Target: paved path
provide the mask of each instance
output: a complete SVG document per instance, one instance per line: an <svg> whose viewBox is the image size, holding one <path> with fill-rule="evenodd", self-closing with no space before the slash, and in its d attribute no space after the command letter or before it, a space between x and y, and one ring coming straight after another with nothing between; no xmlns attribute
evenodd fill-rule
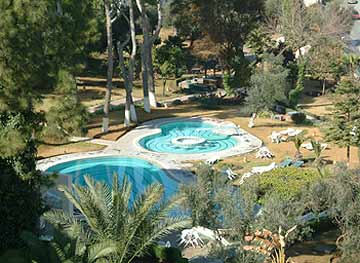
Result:
<svg viewBox="0 0 360 263"><path fill-rule="evenodd" d="M219 92L225 92L224 90L220 89L217 90L217 91L205 93L206 94L194 94L186 95L169 99L163 100L159 102L165 104L170 104L177 100L183 101L181 102L187 101L192 98L199 97L203 95L208 95L215 94ZM88 112L91 113L93 113L98 112L103 110L103 104L99 104L99 105L92 106L88 108ZM124 99L117 100L111 101L111 106L113 107L124 106L126 102L124 97ZM143 102L143 99L141 98L133 98L135 104L138 104Z"/></svg>

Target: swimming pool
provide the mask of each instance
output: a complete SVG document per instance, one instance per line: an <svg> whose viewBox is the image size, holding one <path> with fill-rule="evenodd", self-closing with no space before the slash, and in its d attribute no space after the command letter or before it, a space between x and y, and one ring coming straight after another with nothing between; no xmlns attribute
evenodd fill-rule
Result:
<svg viewBox="0 0 360 263"><path fill-rule="evenodd" d="M222 127L216 127L214 123L203 121L175 121L160 125L161 132L160 133L147 136L141 139L138 143L145 149L155 152L166 153L187 154L204 153L221 151L229 149L237 145L237 141L230 135L224 135L217 131Z"/></svg>
<svg viewBox="0 0 360 263"><path fill-rule="evenodd" d="M108 157L99 157L76 160L71 161L58 164L47 169L46 172L56 172L62 174L71 175L73 183L83 186L85 183L84 176L91 176L94 180L104 182L111 186L112 182L112 177L115 173L120 177L118 181L122 182L124 176L126 175L132 185L132 199L140 193L143 193L148 186L154 183L161 183L164 187L164 196L165 200L169 199L178 189L178 182L169 176L162 170L158 167L145 160L137 158L133 158L113 156Z"/></svg>

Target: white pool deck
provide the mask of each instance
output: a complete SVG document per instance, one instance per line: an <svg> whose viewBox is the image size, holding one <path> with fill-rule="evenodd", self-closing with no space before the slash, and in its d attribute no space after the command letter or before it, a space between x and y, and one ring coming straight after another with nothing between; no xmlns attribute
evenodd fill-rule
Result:
<svg viewBox="0 0 360 263"><path fill-rule="evenodd" d="M38 161L37 166L38 170L45 171L50 167L63 162L88 158L111 156L117 156L139 158L144 159L158 166L164 170L172 177L178 181L184 183L193 180L193 176L186 168L191 167L190 161L202 160L206 160L214 158L223 159L232 156L242 155L256 150L262 146L262 141L244 130L240 128L236 128L238 134L232 136L238 142L235 146L229 149L213 152L194 154L164 153L150 151L142 147L138 142L144 137L161 132L160 125L175 121L196 121L209 122L218 128L224 130L236 127L233 123L216 119L194 117L192 118L166 118L149 121L142 124L137 127L123 136L115 142L109 144L104 150L98 151L63 155L49 158Z"/></svg>

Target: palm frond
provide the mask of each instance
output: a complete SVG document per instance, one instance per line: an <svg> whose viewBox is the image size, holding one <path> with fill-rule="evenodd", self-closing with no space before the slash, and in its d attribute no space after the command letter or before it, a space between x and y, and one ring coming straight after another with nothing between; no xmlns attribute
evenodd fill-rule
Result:
<svg viewBox="0 0 360 263"><path fill-rule="evenodd" d="M118 248L117 243L111 240L107 240L95 244L90 247L89 249L88 260L90 263L98 261L100 259L107 258L117 254Z"/></svg>
<svg viewBox="0 0 360 263"><path fill-rule="evenodd" d="M138 245L134 251L132 253L132 257L126 262L128 263L132 262L132 260L136 257L141 256L146 249L157 241L163 237L168 235L177 230L185 228L190 225L191 225L191 221L192 220L181 217L175 217L167 220L161 224L156 227L152 232L145 237L141 237L140 241Z"/></svg>
<svg viewBox="0 0 360 263"><path fill-rule="evenodd" d="M134 237L136 237L139 227L143 225L148 215L157 203L161 200L163 193L163 187L158 184L153 184L146 189L145 192L141 195L134 201L133 206L130 210L131 215L131 219L129 223L128 228L126 233L124 233L125 236L123 237L126 241L124 245L124 251L126 252L134 241ZM124 253L120 259L121 263L125 258L126 253Z"/></svg>
<svg viewBox="0 0 360 263"><path fill-rule="evenodd" d="M75 239L82 235L83 235L83 228L80 222L73 217L70 217L69 215L62 211L58 210L52 210L47 212L43 214L44 219L56 228L59 229L67 234L68 238L73 239Z"/></svg>

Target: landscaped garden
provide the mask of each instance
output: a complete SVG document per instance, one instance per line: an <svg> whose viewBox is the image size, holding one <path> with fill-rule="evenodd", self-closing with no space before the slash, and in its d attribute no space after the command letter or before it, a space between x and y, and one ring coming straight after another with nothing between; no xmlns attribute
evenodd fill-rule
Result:
<svg viewBox="0 0 360 263"><path fill-rule="evenodd" d="M358 26L352 19L354 6L337 1L283 0L155 0L53 1L3 0L0 8L0 262L12 263L73 262L179 263L192 262L255 263L360 262L360 205L360 86L357 74L360 58L350 47L348 34Z"/></svg>

